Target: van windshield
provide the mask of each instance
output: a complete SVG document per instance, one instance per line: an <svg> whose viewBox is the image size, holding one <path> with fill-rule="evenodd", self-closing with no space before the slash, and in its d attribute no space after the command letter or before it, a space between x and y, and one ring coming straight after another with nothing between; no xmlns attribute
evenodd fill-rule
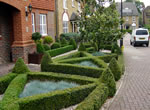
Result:
<svg viewBox="0 0 150 110"><path fill-rule="evenodd" d="M148 34L147 30L137 30L136 33L136 35L148 35Z"/></svg>

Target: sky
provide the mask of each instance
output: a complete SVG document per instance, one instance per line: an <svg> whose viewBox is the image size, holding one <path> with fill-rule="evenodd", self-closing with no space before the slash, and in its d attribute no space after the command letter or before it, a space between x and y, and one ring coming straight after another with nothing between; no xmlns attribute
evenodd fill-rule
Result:
<svg viewBox="0 0 150 110"><path fill-rule="evenodd" d="M140 0L142 3L143 1L146 7L149 6L150 6L150 0ZM116 2L120 2L121 0L115 0ZM123 0L124 1L126 0Z"/></svg>

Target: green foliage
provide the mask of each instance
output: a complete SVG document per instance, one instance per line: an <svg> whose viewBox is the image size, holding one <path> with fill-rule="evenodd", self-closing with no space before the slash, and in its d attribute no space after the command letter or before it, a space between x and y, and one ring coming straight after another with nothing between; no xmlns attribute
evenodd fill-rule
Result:
<svg viewBox="0 0 150 110"><path fill-rule="evenodd" d="M51 49L56 49L61 47L61 44L57 42L56 42L52 44Z"/></svg>
<svg viewBox="0 0 150 110"><path fill-rule="evenodd" d="M93 47L95 48L95 51L99 51L97 43L93 43Z"/></svg>
<svg viewBox="0 0 150 110"><path fill-rule="evenodd" d="M105 85L101 84L97 86L95 90L93 90L93 92L89 94L89 95L85 100L81 102L75 110L99 110L106 100L108 96L108 89L109 88L105 87Z"/></svg>
<svg viewBox="0 0 150 110"><path fill-rule="evenodd" d="M62 38L61 41L61 46L63 47L68 45L68 43L66 39L64 38Z"/></svg>
<svg viewBox="0 0 150 110"><path fill-rule="evenodd" d="M12 70L13 73L22 74L27 72L31 72L30 71L24 62L22 58L18 58L14 67Z"/></svg>
<svg viewBox="0 0 150 110"><path fill-rule="evenodd" d="M60 40L60 38L57 38L56 41L57 43L61 43Z"/></svg>
<svg viewBox="0 0 150 110"><path fill-rule="evenodd" d="M50 63L52 64L48 64L47 66L48 67L41 71L48 72L55 72L59 73L60 72L66 74L71 74L85 76L97 78L101 76L101 75L104 70L105 69L99 68L86 67L82 66L82 67L78 65L69 64L61 63L62 64L58 63L59 64L55 63Z"/></svg>
<svg viewBox="0 0 150 110"><path fill-rule="evenodd" d="M86 47L84 48L89 48L93 46L88 42L89 43L87 43L82 44Z"/></svg>
<svg viewBox="0 0 150 110"><path fill-rule="evenodd" d="M47 44L43 44L44 50L46 51L50 50L50 46Z"/></svg>
<svg viewBox="0 0 150 110"><path fill-rule="evenodd" d="M51 44L53 42L53 38L50 36L46 36L44 39L44 43L47 44Z"/></svg>
<svg viewBox="0 0 150 110"><path fill-rule="evenodd" d="M101 52L95 52L91 54L94 56L102 56L107 55L105 53Z"/></svg>
<svg viewBox="0 0 150 110"><path fill-rule="evenodd" d="M115 58L111 58L113 59L110 61L109 67L114 76L115 80L118 81L121 77L122 74L119 66L118 63Z"/></svg>
<svg viewBox="0 0 150 110"><path fill-rule="evenodd" d="M77 47L77 45L74 39L70 39L70 43L68 44L73 45L74 49L78 48Z"/></svg>
<svg viewBox="0 0 150 110"><path fill-rule="evenodd" d="M86 51L86 49L83 43L81 41L78 51Z"/></svg>
<svg viewBox="0 0 150 110"><path fill-rule="evenodd" d="M41 70L43 70L48 67L46 66L50 63L52 63L52 61L51 57L48 52L45 52L42 58L41 63Z"/></svg>
<svg viewBox="0 0 150 110"><path fill-rule="evenodd" d="M113 53L115 53L119 55L122 54L121 48L119 47L117 43L113 43L111 51Z"/></svg>
<svg viewBox="0 0 150 110"><path fill-rule="evenodd" d="M36 41L35 42L41 39L42 35L38 32L36 32L32 34L32 40Z"/></svg>
<svg viewBox="0 0 150 110"><path fill-rule="evenodd" d="M111 55L99 56L98 57L98 58L103 60L104 62L109 63L110 62L112 58L114 58L118 59L118 55L116 54L109 54Z"/></svg>
<svg viewBox="0 0 150 110"><path fill-rule="evenodd" d="M100 49L108 50L111 50L112 49L112 45L102 45L101 44Z"/></svg>
<svg viewBox="0 0 150 110"><path fill-rule="evenodd" d="M43 45L41 43L37 43L36 45L37 51L38 53L42 53L42 55L45 51Z"/></svg>
<svg viewBox="0 0 150 110"><path fill-rule="evenodd" d="M0 77L0 94L3 94L12 80L17 76L17 74L11 73L8 74L4 76Z"/></svg>
<svg viewBox="0 0 150 110"><path fill-rule="evenodd" d="M71 45L69 45L64 47L63 47L51 50L47 51L50 55L52 57L65 53L70 51L74 49L75 48Z"/></svg>
<svg viewBox="0 0 150 110"><path fill-rule="evenodd" d="M83 66L94 67L99 68L97 65L90 61L81 61L83 62L75 63L75 64Z"/></svg>
<svg viewBox="0 0 150 110"><path fill-rule="evenodd" d="M86 50L88 53L92 53L95 52L95 48L93 47L89 47L91 48L87 48Z"/></svg>
<svg viewBox="0 0 150 110"><path fill-rule="evenodd" d="M46 110L57 110L68 107L72 105L78 104L79 103L83 100L84 100L85 96L86 98L90 92L92 92L93 89L95 89L95 84L91 84L87 85L84 85L79 87L67 89L62 91L56 91L52 93L42 94L41 94L37 96L33 96L29 98L24 98L19 100L20 110L43 110L41 109Z"/></svg>
<svg viewBox="0 0 150 110"><path fill-rule="evenodd" d="M108 67L102 74L101 79L100 77L100 82L106 84L108 88L109 91L108 96L111 97L115 95L116 89L116 83L113 75L110 69Z"/></svg>

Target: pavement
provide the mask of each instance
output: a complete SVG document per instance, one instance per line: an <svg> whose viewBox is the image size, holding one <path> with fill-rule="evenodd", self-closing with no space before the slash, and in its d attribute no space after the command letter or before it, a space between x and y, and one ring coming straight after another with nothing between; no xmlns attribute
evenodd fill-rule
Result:
<svg viewBox="0 0 150 110"><path fill-rule="evenodd" d="M125 62L126 68L123 80L122 85L120 88L113 101L110 105L107 110L150 110L150 47L142 46L140 46L134 47L130 45L130 35L126 35L126 36L124 39L124 47L125 45L124 52Z"/></svg>

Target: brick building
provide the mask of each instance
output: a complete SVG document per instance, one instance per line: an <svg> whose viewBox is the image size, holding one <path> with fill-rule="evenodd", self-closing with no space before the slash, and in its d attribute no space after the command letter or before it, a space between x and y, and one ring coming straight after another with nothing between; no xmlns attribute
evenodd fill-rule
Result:
<svg viewBox="0 0 150 110"><path fill-rule="evenodd" d="M150 25L150 6L147 6L143 11L143 24L145 24Z"/></svg>
<svg viewBox="0 0 150 110"><path fill-rule="evenodd" d="M53 37L55 36L55 15L54 11L55 7L55 0L0 0L0 48L0 64L5 63L11 61L16 61L17 57L21 57L25 60L26 64L28 60L28 54L31 53L35 52L36 48L34 43L31 38L32 33L35 32L39 32L44 36L49 35ZM29 6L33 6L32 11L30 10Z"/></svg>

